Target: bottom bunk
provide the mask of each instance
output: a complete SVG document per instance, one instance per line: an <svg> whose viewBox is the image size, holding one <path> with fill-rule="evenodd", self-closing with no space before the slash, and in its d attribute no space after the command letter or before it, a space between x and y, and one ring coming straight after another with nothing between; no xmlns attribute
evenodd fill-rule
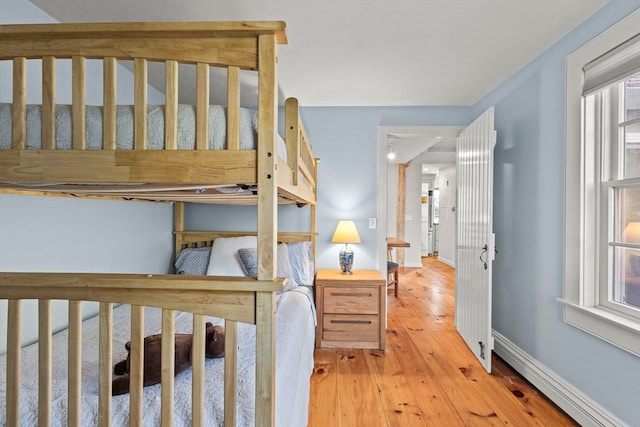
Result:
<svg viewBox="0 0 640 427"><path fill-rule="evenodd" d="M247 267L236 255L238 247L221 242L235 240L219 238L208 246L188 242L190 238L177 233L184 248L177 261L179 275L166 275L47 273L0 273L0 299L8 299L7 334L7 354L0 356L0 425L130 425L253 425L301 426L307 423L310 380L312 371L316 318L312 290L313 272L310 243L278 245L278 277L272 281L261 281L254 278L213 275L212 264L229 268L228 262L217 258L220 247L240 268ZM162 333L161 384L142 387L143 337ZM23 321L22 299L38 299L39 342L20 348L20 325ZM127 341L131 341L131 393L111 397L114 365L127 358ZM174 376L175 336L182 333L193 334L192 367ZM224 358L205 359L205 322L225 327ZM69 329L51 334L52 300L69 301ZM99 315L81 321L82 305L81 301L97 301L100 306ZM289 271L281 275L280 264L290 260ZM196 233L198 242L202 242L202 233Z"/></svg>
<svg viewBox="0 0 640 427"><path fill-rule="evenodd" d="M308 287L281 293L276 298L276 426L304 426L307 420L310 376L313 369L314 317ZM98 345L99 341L99 323L97 316L82 323L82 368L81 425L98 425L99 373ZM255 325L238 324L238 380L236 410L237 424L243 426L255 425ZM67 396L68 330L54 335L53 346L51 390L51 426L67 426L69 414ZM38 344L33 344L22 349L20 425L38 425L38 369ZM204 375L204 426L224 426L224 358L206 359ZM191 425L192 404L191 399L191 368L175 376L173 400L174 425ZM130 340L131 309L127 304L113 309L113 343L112 360L116 363L127 358L125 343ZM144 387L142 403L143 409L142 423L146 426L156 426L161 424L161 384ZM129 426L129 394L112 397L111 426ZM161 333L162 310L148 307L144 311L145 322L144 336ZM192 314L179 311L175 317L176 333L192 333ZM0 356L0 378L6 378L6 356ZM206 321L219 325L225 325L221 319L205 317ZM5 420L5 405L0 405L0 419ZM5 402L6 393L3 388L0 392L0 401Z"/></svg>

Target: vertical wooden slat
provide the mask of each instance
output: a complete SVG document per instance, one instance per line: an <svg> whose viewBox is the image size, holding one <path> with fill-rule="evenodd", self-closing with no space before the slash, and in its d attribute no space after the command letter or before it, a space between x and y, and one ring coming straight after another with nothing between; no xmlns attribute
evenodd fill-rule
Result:
<svg viewBox="0 0 640 427"><path fill-rule="evenodd" d="M82 357L82 312L81 308L82 304L80 301L69 301L69 324L68 347L68 426L80 426L81 422L81 379Z"/></svg>
<svg viewBox="0 0 640 427"><path fill-rule="evenodd" d="M113 303L101 302L99 312L99 426L104 427L111 426L111 414L112 402L111 398L112 386L112 353Z"/></svg>
<svg viewBox="0 0 640 427"><path fill-rule="evenodd" d="M275 316L275 294L271 292L257 292L257 298L256 302L257 306L256 341L256 427L271 427L275 425L275 324L274 320Z"/></svg>
<svg viewBox="0 0 640 427"><path fill-rule="evenodd" d="M147 59L137 58L134 61L134 148L137 150L143 150L147 148L147 63Z"/></svg>
<svg viewBox="0 0 640 427"><path fill-rule="evenodd" d="M46 56L42 58L42 149L56 149L55 138L55 101L56 97L55 90L55 58L51 56Z"/></svg>
<svg viewBox="0 0 640 427"><path fill-rule="evenodd" d="M317 241L316 226L317 214L316 207L316 203L310 205L310 215L309 222L310 220L310 225L309 229L311 234L311 238L312 253L314 262L313 271L316 271L316 267L315 263L316 257L316 247Z"/></svg>
<svg viewBox="0 0 640 427"><path fill-rule="evenodd" d="M204 374L205 352L205 339L206 335L205 326L205 316L193 314L193 335L192 358L192 427L200 427L204 426Z"/></svg>
<svg viewBox="0 0 640 427"><path fill-rule="evenodd" d="M176 232L180 232L184 231L184 202L175 202L174 207L174 229ZM175 235L175 247L174 254L176 258L182 249L182 245L181 234L177 233Z"/></svg>
<svg viewBox="0 0 640 427"><path fill-rule="evenodd" d="M293 185L298 185L298 173L300 153L300 134L299 113L298 102L296 98L288 98L285 102L285 141L287 153L287 162L292 171Z"/></svg>
<svg viewBox="0 0 640 427"><path fill-rule="evenodd" d="M239 150L240 146L239 142L240 138L239 132L240 128L240 71L238 67L228 66L227 85L228 98L227 103L227 150Z"/></svg>
<svg viewBox="0 0 640 427"><path fill-rule="evenodd" d="M166 73L165 82L166 86L165 101L165 150L176 150L178 147L178 122L178 62L174 60L167 60L165 64Z"/></svg>
<svg viewBox="0 0 640 427"><path fill-rule="evenodd" d="M167 427L173 427L173 399L174 395L175 357L175 310L162 309L162 328L161 373L161 425Z"/></svg>
<svg viewBox="0 0 640 427"><path fill-rule="evenodd" d="M12 116L12 143L13 149L26 149L26 57L13 58L13 93Z"/></svg>
<svg viewBox="0 0 640 427"><path fill-rule="evenodd" d="M143 351L144 329L144 307L135 305L131 305L131 338L130 361L130 425L138 426L142 424L142 420L143 410L142 406L143 380Z"/></svg>
<svg viewBox="0 0 640 427"><path fill-rule="evenodd" d="M38 409L38 423L42 426L47 426L51 424L51 387L52 365L52 337L51 314L51 300L38 300L38 320L39 324L38 345L38 355L39 361L38 372L39 376Z"/></svg>
<svg viewBox="0 0 640 427"><path fill-rule="evenodd" d="M20 354L22 300L8 300L7 342L6 389L6 422L8 426L15 426L20 425L20 375L21 361Z"/></svg>
<svg viewBox="0 0 640 427"><path fill-rule="evenodd" d="M196 87L197 91L196 108L196 150L205 150L209 149L209 94L210 88L209 65L204 63L198 63L196 67Z"/></svg>
<svg viewBox="0 0 640 427"><path fill-rule="evenodd" d="M72 141L73 149L80 150L86 149L86 61L84 57L78 56L72 57Z"/></svg>
<svg viewBox="0 0 640 427"><path fill-rule="evenodd" d="M224 379L224 416L225 426L229 425L236 426L237 375L237 321L225 320L225 353L224 366L225 372Z"/></svg>
<svg viewBox="0 0 640 427"><path fill-rule="evenodd" d="M116 150L116 101L117 97L116 84L116 59L112 57L103 58L103 149L108 150Z"/></svg>
<svg viewBox="0 0 640 427"><path fill-rule="evenodd" d="M260 35L258 39L259 52L258 113L259 126L257 155L258 171L258 227L257 232L258 280L273 280L276 274L277 214L277 194L275 173L277 126L277 82L276 59L276 41L274 35ZM257 292L258 309L257 340L256 353L259 357L256 364L256 426L273 426L275 422L275 340L273 314L273 293Z"/></svg>

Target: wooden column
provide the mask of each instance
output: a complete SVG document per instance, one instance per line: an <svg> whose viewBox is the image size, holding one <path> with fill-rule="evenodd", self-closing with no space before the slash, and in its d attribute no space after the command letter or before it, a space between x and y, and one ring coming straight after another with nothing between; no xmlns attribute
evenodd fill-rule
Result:
<svg viewBox="0 0 640 427"><path fill-rule="evenodd" d="M406 200L406 170L409 165L409 162L398 164L398 182L397 195L398 199L397 208L396 231L396 236L398 239L405 240L405 222ZM404 248L396 248L396 260L400 265L404 265Z"/></svg>

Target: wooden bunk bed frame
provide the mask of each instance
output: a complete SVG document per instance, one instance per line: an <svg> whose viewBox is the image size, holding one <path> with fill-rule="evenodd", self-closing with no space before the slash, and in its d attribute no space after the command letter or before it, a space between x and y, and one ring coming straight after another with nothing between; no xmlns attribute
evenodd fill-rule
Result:
<svg viewBox="0 0 640 427"><path fill-rule="evenodd" d="M113 304L132 304L131 390L130 413L131 425L141 425L143 305L163 308L162 425L172 425L173 367L173 319L176 311L194 312L194 337L203 336L203 315L226 319L225 391L225 425L235 425L236 349L236 322L254 323L257 327L255 416L257 426L275 425L275 293L283 288L283 279L276 277L276 246L279 241L311 240L315 249L316 160L313 156L298 114L298 101L289 98L285 105L286 162L276 154L278 120L277 45L286 43L284 22L221 22L153 23L0 25L0 60L13 63L12 149L0 150L0 193L14 194L59 195L174 201L176 222L176 255L182 247L206 245L219 234L184 231L184 202L257 205L258 278L128 274L36 273L0 272L0 299L8 299L7 352L7 425L19 425L20 389L20 332L22 299L39 299L40 423L50 421L51 325L51 299L69 300L69 425L80 425L80 381L81 301L100 302L100 425L110 425L111 403L111 325ZM134 61L134 150L115 149L116 65L118 60ZM104 69L103 150L87 150L85 134L86 60L101 59ZM164 62L166 77L164 150L147 150L147 62ZM178 64L196 64L196 149L177 150ZM206 143L208 134L209 70L214 67L227 69L227 149L209 150ZM55 135L56 59L72 59L72 149L56 149ZM258 76L258 140L256 150L239 150L240 70L254 70ZM42 62L42 149L26 148L26 70L29 59ZM277 233L277 206L280 202L311 206L309 232L286 234ZM193 425L203 424L202 387L203 360L193 360ZM238 196L218 193L215 186L240 183L255 187L254 194ZM204 355L202 340L194 339L194 355Z"/></svg>

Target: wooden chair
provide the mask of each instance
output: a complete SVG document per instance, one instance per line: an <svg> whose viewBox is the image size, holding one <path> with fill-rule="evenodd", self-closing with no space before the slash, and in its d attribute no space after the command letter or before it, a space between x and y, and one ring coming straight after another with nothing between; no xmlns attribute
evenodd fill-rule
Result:
<svg viewBox="0 0 640 427"><path fill-rule="evenodd" d="M394 286L394 296L396 297L398 296L399 274L398 267L399 269L399 264L388 260L387 265L387 287Z"/></svg>

